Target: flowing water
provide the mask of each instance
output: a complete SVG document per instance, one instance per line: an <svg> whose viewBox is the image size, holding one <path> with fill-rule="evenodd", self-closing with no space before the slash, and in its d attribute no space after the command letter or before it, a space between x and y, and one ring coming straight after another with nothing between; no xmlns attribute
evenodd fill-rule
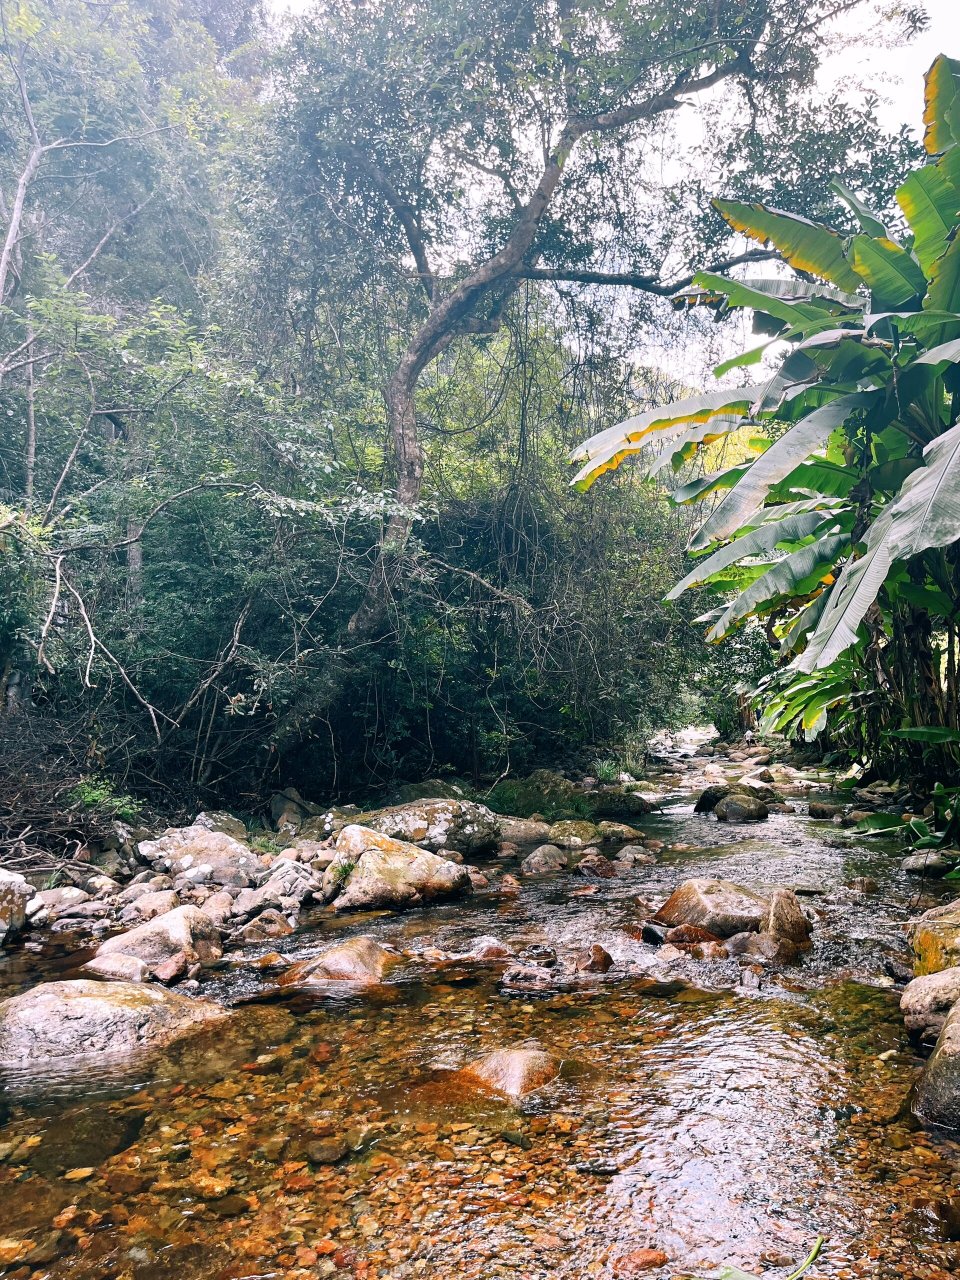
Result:
<svg viewBox="0 0 960 1280"><path fill-rule="evenodd" d="M904 952L902 926L918 896L890 845L859 842L800 815L775 815L761 827L728 828L693 814L687 797L675 793L662 813L641 824L648 834L693 847L594 886L571 874L525 881L519 897L482 893L466 904L342 921L322 917L281 944L291 955L307 956L349 933L366 932L406 949L460 951L479 935L493 934L514 948L602 944L618 963L606 976L584 975L572 989L542 995L508 994L498 984L501 967L411 959L372 997L281 998L269 973L250 964L258 951L204 979L202 994L234 1006L231 1022L119 1073L88 1068L56 1079L9 1078L0 1097L0 1271L13 1276L193 1280L315 1276L445 1280L715 1275L723 1262L784 1277L821 1233L827 1242L813 1276L945 1279L960 1272L960 1145L916 1128L905 1101L920 1063L906 1037L883 962ZM794 886L820 913L814 948L797 967L764 974L690 960L671 973L630 931L681 879L717 875L759 888ZM453 1072L490 1049L535 1039L565 1061L560 1079L514 1106L466 1091ZM71 972L78 956L49 948L13 953L0 962L0 994ZM342 1156L335 1164L317 1162L317 1143Z"/></svg>

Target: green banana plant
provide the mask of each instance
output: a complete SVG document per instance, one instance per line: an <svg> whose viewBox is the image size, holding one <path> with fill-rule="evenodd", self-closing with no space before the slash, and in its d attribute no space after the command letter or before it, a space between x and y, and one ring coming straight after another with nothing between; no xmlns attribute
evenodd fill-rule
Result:
<svg viewBox="0 0 960 1280"><path fill-rule="evenodd" d="M821 731L831 710L868 695L868 685L888 699L884 734L918 724L960 728L960 338L960 62L941 54L927 73L924 111L926 162L903 180L896 197L907 233L899 236L853 192L835 182L832 189L859 230L850 234L760 204L716 199L714 206L737 233L776 249L784 265L800 277L745 281L704 273L674 301L677 306L753 310L755 329L771 340L717 367L718 378L762 362L771 342L787 343L787 355L766 380L711 392L640 414L585 441L571 457L581 465L572 483L582 490L630 457L649 477L680 472L674 502L710 505L688 548L698 561L667 597L708 586L725 597L724 608L708 615L714 642L750 618L761 619L790 664L775 696L771 725L801 725L809 737ZM729 455L723 470L691 478L691 462L721 441Z"/></svg>

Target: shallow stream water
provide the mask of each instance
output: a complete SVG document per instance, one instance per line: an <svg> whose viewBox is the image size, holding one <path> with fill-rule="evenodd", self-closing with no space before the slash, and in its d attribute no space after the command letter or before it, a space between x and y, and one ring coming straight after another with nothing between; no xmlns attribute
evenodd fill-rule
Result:
<svg viewBox="0 0 960 1280"><path fill-rule="evenodd" d="M250 963L266 946L204 979L201 993L235 1008L230 1022L120 1073L88 1068L56 1079L8 1078L0 1095L0 1274L85 1280L313 1277L569 1280L637 1275L652 1249L667 1257L644 1276L712 1276L723 1263L785 1277L820 1234L827 1240L812 1276L946 1279L960 1271L960 1145L915 1126L906 1100L920 1063L905 1035L884 961L905 954L902 927L918 900L891 844L860 841L801 814L775 815L761 827L729 827L693 814L688 796L676 791L643 827L646 834L693 847L596 885L573 874L527 880L516 898L490 891L458 905L343 920L324 916L280 944L298 958L358 931L409 949L463 950L476 936L494 934L513 947L603 945L618 963L603 977L585 975L572 990L539 996L503 993L496 966L409 961L373 997L281 998L271 976ZM724 877L756 888L795 887L820 914L813 950L791 969L745 977L737 965L690 961L671 973L631 931L682 879L699 875ZM465 1091L452 1072L491 1049L534 1039L565 1061L561 1079L515 1106ZM0 995L71 972L79 957L50 947L0 958ZM305 1154L318 1141L348 1147L338 1164L316 1164ZM859 877L872 877L877 889L844 888Z"/></svg>

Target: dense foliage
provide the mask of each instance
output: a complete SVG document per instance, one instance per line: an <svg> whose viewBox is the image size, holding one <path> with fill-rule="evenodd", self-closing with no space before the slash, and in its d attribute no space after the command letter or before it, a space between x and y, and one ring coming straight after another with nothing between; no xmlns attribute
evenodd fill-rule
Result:
<svg viewBox="0 0 960 1280"><path fill-rule="evenodd" d="M898 223L892 225L839 182L833 188L860 226L849 235L753 202L716 201L731 227L774 247L799 277L749 282L702 274L685 300L752 308L769 341L718 368L718 375L760 362L766 350L786 341L789 350L770 378L655 409L594 437L581 449L583 486L630 454L641 453L647 474L670 464L677 470L712 441L733 440L729 465L678 490L680 500L709 499L713 508L690 542L693 552L705 553L667 597L708 582L725 597L707 637L719 641L747 619L761 618L788 665L760 691L767 727L816 736L827 727L835 740L855 747L865 763L951 749L960 741L958 649L960 502L960 64L941 55L926 76L925 147L930 158L897 187Z"/></svg>
<svg viewBox="0 0 960 1280"><path fill-rule="evenodd" d="M706 340L699 315L673 317L663 299L689 279L689 264L709 252L716 266L770 256L766 249L742 251L720 217L704 218L699 193L768 168L762 137L792 161L776 199L801 213L819 212L823 164L883 204L911 145L906 134L884 140L869 107L808 107L830 14L856 5L791 1L543 5L422 0L404 7L323 0L288 31L273 31L254 0L119 0L114 4L0 0L5 56L0 77L0 414L0 664L3 716L44 715L124 791L252 799L281 782L331 796L443 768L492 777L633 739L690 716L692 695L726 689L687 627L688 605L661 604L662 584L680 573L688 518L639 475L623 473L590 505L567 489L565 455L589 425L642 409L682 390L666 373L675 344ZM682 112L701 112L709 140L685 167L673 162Z"/></svg>

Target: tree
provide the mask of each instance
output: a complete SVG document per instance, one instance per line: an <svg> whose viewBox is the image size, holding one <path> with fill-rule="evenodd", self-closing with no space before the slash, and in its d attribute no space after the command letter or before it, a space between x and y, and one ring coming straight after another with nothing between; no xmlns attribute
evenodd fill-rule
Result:
<svg viewBox="0 0 960 1280"><path fill-rule="evenodd" d="M396 506L385 527L367 588L348 628L360 640L381 631L423 486L424 455L415 398L423 372L464 335L495 332L523 280L629 287L653 296L669 296L683 280L663 276L671 238L650 230L664 215L664 203L634 198L645 154L656 145L660 122L723 84L748 96L758 121L783 110L794 94L810 84L829 19L855 6L855 0L766 0L747 9L739 3L681 5L641 0L613 7L590 0L559 5L425 0L403 9L329 1L297 29L278 72L278 129L298 146L273 184L330 238L327 245L361 272L356 241L382 258L369 272L403 293L406 312L390 345L384 400L394 459ZM765 257L763 249L723 258L718 266ZM744 131L727 123L727 142Z"/></svg>

